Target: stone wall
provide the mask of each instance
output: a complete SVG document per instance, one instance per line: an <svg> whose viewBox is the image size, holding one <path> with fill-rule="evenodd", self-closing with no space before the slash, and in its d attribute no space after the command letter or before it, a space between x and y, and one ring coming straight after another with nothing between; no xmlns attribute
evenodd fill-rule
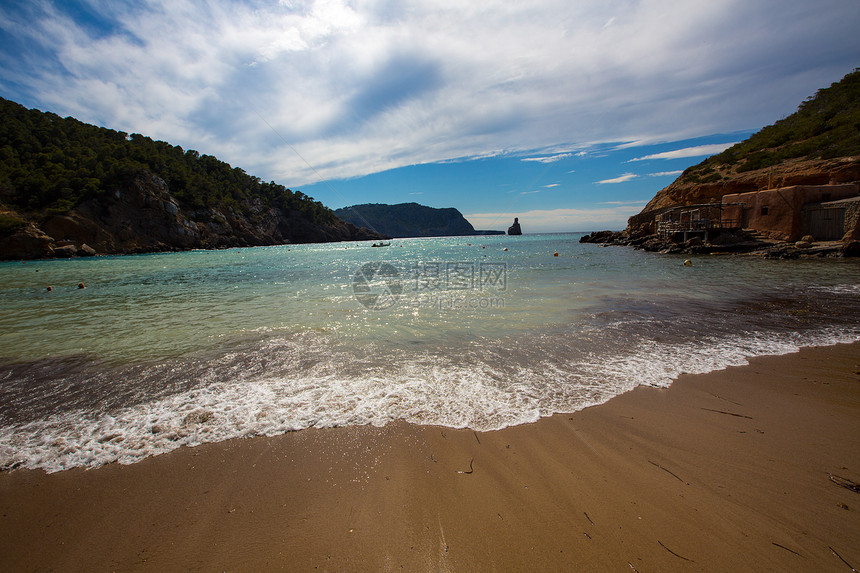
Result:
<svg viewBox="0 0 860 573"><path fill-rule="evenodd" d="M807 204L836 200L856 196L860 190L857 185L851 184L841 185L800 185L769 190L723 195L722 200L724 220L739 220L742 227L753 229L774 239L794 241L800 238L802 233L802 207Z"/></svg>
<svg viewBox="0 0 860 573"><path fill-rule="evenodd" d="M845 223L846 235L843 239L852 240L860 240L860 201L855 201L846 205L845 214Z"/></svg>

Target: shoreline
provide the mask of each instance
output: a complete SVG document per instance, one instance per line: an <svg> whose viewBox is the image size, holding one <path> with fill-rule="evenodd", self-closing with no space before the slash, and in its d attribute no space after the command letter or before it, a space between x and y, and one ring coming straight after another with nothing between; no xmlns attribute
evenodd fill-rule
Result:
<svg viewBox="0 0 860 573"><path fill-rule="evenodd" d="M270 438L239 439L176 450L126 466L115 464L92 470L78 469L49 474L34 469L0 473L0 561L13 570L58 568L64 570L164 570L168 569L287 570L570 570L597 571L849 570L836 554L856 567L860 561L860 496L830 480L829 473L860 482L860 343L804 349L788 355L751 358L750 364L698 375L682 375L667 389L641 387L584 410L486 433L396 422L381 428L366 426L304 430Z"/></svg>
<svg viewBox="0 0 860 573"><path fill-rule="evenodd" d="M746 230L716 230L717 234L714 241L706 242L700 237L694 237L688 240L682 240L679 233L669 237L663 238L656 234L642 236L631 233L630 228L620 231L597 231L586 234L580 239L581 243L597 244L601 246L623 246L655 253L674 255L719 255L756 256L768 259L831 259L854 258L860 256L860 241L850 238L809 242L767 238Z"/></svg>

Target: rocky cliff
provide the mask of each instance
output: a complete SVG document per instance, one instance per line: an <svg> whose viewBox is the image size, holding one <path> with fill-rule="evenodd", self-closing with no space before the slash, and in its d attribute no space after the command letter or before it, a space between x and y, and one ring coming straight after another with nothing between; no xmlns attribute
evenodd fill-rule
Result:
<svg viewBox="0 0 860 573"><path fill-rule="evenodd" d="M409 237L451 236L476 235L475 229L456 208L433 208L414 203L404 203L395 205L379 204L362 204L335 210L335 214L338 218L356 225L369 227L380 233L398 238Z"/></svg>
<svg viewBox="0 0 860 573"><path fill-rule="evenodd" d="M685 170L677 180L657 193L640 214L631 218L627 230L636 231L649 214L668 207L719 202L723 195L791 186L852 183L860 182L860 71L854 70L838 82L820 90L801 104L795 113L757 132L744 141Z"/></svg>
<svg viewBox="0 0 860 573"><path fill-rule="evenodd" d="M179 201L171 194L165 181L149 172L144 171L112 191L84 201L63 214L48 214L34 221L0 205L0 220L7 222L0 226L0 259L15 259L82 256L97 254L131 253L271 245L277 244L379 239L382 235L333 217L327 222L313 222L302 211L265 205L259 197L249 198L234 207L181 207Z"/></svg>
<svg viewBox="0 0 860 573"><path fill-rule="evenodd" d="M833 159L790 159L773 166L742 172L737 172L737 166L727 165L717 165L711 171L719 176L718 180L705 182L698 178L681 176L671 184L657 193L642 211L644 212L672 206L719 202L723 195L798 185L814 185L851 183L860 180L860 157L844 157Z"/></svg>

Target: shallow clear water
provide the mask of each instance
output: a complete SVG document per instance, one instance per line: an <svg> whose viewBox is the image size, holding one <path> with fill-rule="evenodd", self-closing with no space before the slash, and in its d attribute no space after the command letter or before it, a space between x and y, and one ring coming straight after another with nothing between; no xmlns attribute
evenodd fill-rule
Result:
<svg viewBox="0 0 860 573"><path fill-rule="evenodd" d="M702 256L683 266L683 258L579 243L577 234L393 240L391 247L371 248L368 243L340 243L0 264L0 467L40 467L50 471L113 462L128 463L181 446L251 435L270 435L308 427L385 423L394 419L484 430L533 421L551 413L576 411L643 384L666 385L681 372L705 372L744 362L751 356L791 352L800 347L860 340L860 262L851 260L770 261L751 257Z"/></svg>

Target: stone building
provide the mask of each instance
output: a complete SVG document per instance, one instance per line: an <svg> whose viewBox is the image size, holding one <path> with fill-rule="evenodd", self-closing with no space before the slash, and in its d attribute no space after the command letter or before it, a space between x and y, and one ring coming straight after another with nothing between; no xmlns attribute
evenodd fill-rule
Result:
<svg viewBox="0 0 860 573"><path fill-rule="evenodd" d="M857 218L856 211L857 201L842 201L851 198L857 198L860 188L854 184L837 185L801 185L760 191L723 195L721 202L723 227L736 227L753 229L774 239L794 241L809 233L817 240L839 240L848 232L856 228Z"/></svg>

